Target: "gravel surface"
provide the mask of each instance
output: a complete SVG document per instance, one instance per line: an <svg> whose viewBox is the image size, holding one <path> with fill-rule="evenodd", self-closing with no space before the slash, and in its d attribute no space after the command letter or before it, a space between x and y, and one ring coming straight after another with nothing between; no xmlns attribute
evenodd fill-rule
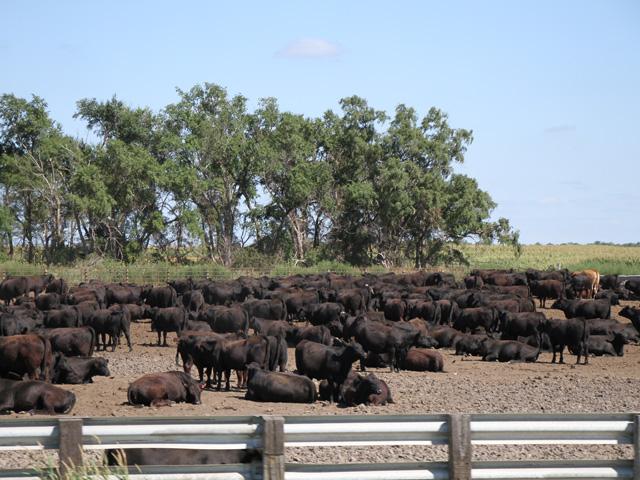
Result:
<svg viewBox="0 0 640 480"><path fill-rule="evenodd" d="M627 345L624 357L593 357L587 366L573 364L575 357L567 354L567 365L550 364L551 354L543 353L536 364L506 364L483 362L476 358L460 358L445 350L445 373L412 372L390 373L385 369L369 369L389 384L396 403L381 407L362 406L343 408L323 402L299 404L260 403L244 400L244 392L234 388L229 392L204 391L201 405L179 404L161 409L127 406L126 392L129 383L145 373L174 370L175 342L168 348L155 346L156 335L150 331L149 323L132 324L133 352L121 347L115 352L98 352L108 359L112 377L96 377L93 384L64 386L76 393L78 399L71 416L111 416L254 415L267 414L290 415L411 414L450 413L505 413L640 412L640 346ZM446 460L446 447L404 447L288 449L286 461L310 463L337 463L383 461ZM622 446L581 446L559 447L504 446L500 447L478 447L473 451L476 459L492 459L631 458L630 449ZM0 468L25 467L42 461L42 452L0 452ZM548 317L563 318L562 312L548 309L543 310ZM289 349L289 370L295 370L294 349ZM617 315L621 307L613 307L612 314L621 321L628 321ZM11 414L9 418L27 418L27 414ZM640 302L624 302L638 307Z"/></svg>

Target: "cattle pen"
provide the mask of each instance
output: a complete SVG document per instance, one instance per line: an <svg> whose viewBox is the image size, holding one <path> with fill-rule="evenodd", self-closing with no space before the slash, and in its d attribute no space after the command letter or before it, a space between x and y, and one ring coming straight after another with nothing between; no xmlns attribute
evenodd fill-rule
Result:
<svg viewBox="0 0 640 480"><path fill-rule="evenodd" d="M126 476L133 479L224 479L303 480L330 479L380 480L457 479L532 479L536 478L565 479L592 479L599 478L640 479L640 414L629 414L482 414L414 415L189 417L92 418L10 419L0 421L0 451L58 449L61 475L67 474L69 465L83 465L83 450L102 450L112 448L182 448L206 450L258 450L262 458L250 464L146 467L130 468ZM326 446L340 447L355 446L387 445L448 446L449 462L341 464L310 465L285 463L286 448ZM614 445L633 445L633 459L597 460L472 462L473 445ZM34 469L0 470L0 479L40 478L43 472ZM107 471L99 478L120 478L122 467L110 476Z"/></svg>

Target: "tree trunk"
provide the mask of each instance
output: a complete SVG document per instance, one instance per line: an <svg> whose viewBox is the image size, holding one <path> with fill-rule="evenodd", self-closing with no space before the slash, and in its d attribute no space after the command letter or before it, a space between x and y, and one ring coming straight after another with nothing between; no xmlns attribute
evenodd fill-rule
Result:
<svg viewBox="0 0 640 480"><path fill-rule="evenodd" d="M31 195L27 193L26 199L25 210L25 214L24 235L27 242L27 263L33 263L35 259L34 251L33 236L32 213L32 204Z"/></svg>
<svg viewBox="0 0 640 480"><path fill-rule="evenodd" d="M295 258L300 261L303 261L305 257L305 252L306 228L306 222L297 216L295 210L291 210L287 215L289 222L291 235L293 242Z"/></svg>

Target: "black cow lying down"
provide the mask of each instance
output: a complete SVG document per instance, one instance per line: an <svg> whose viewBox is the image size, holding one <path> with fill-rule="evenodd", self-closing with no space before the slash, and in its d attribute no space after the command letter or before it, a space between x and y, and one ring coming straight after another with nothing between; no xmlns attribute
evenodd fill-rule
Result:
<svg viewBox="0 0 640 480"><path fill-rule="evenodd" d="M370 374L366 376L360 375L352 370L343 384L340 389L339 402L345 406L353 406L361 404L372 405L385 405L388 403L394 403L388 385L374 374ZM319 384L319 394L321 400L330 400L332 392L328 381L324 380Z"/></svg>
<svg viewBox="0 0 640 480"><path fill-rule="evenodd" d="M39 381L17 381L4 379L0 379L0 412L4 412L8 411L37 413L54 415L55 414L64 414L69 413L75 404L76 398L74 393L62 389L45 382Z"/></svg>
<svg viewBox="0 0 640 480"><path fill-rule="evenodd" d="M170 405L173 402L183 402L195 404L200 404L201 389L199 383L188 375L183 372L172 371L170 372L156 373L144 375L130 384L127 392L129 404L136 405L154 406L154 407Z"/></svg>
<svg viewBox="0 0 640 480"><path fill-rule="evenodd" d="M539 339L538 346L534 347L527 344L512 340L493 340L488 338L483 341L483 361L492 361L507 362L511 361L520 362L536 362L539 356L541 348Z"/></svg>
<svg viewBox="0 0 640 480"><path fill-rule="evenodd" d="M290 373L276 372L272 372L261 369L259 363L253 362L248 367L248 376L247 391L245 397L247 400L271 402L304 403L314 403L317 397L317 391L314 382L306 376Z"/></svg>
<svg viewBox="0 0 640 480"><path fill-rule="evenodd" d="M53 364L52 383L59 384L80 384L93 383L92 376L110 376L110 372L108 368L108 359L97 357L67 357L57 352Z"/></svg>
<svg viewBox="0 0 640 480"><path fill-rule="evenodd" d="M254 449L240 450L206 450L184 449L137 448L129 449L110 449L105 452L106 461L109 466L160 465L204 465L248 463L261 460L261 455L259 451Z"/></svg>

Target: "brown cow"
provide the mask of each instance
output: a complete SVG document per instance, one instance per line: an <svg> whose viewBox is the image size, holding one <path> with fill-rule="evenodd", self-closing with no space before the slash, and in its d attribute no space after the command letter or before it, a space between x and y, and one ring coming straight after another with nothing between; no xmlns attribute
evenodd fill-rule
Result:
<svg viewBox="0 0 640 480"><path fill-rule="evenodd" d="M418 371L424 371L439 372L443 371L444 361L442 354L434 350L418 348L411 348L408 352L404 360L402 367L407 370Z"/></svg>
<svg viewBox="0 0 640 480"><path fill-rule="evenodd" d="M26 373L32 381L37 379L37 370L40 369L40 379L50 382L50 369L52 362L52 352L51 345L48 339L40 335L34 334L27 334L23 335L16 335L5 337L0 337L0 376L4 377L11 376L21 379Z"/></svg>
<svg viewBox="0 0 640 480"><path fill-rule="evenodd" d="M26 411L35 413L56 414L64 414L69 413L75 404L76 398L73 393L41 381L19 381L0 379L0 411L8 411L21 412Z"/></svg>
<svg viewBox="0 0 640 480"><path fill-rule="evenodd" d="M47 329L43 331L43 335L47 337L51 343L52 350L63 353L66 356L86 356L91 357L95 348L96 342L96 334L92 327L68 327L66 328L59 328Z"/></svg>
<svg viewBox="0 0 640 480"><path fill-rule="evenodd" d="M585 269L585 270L574 272L570 275L573 277L580 275L586 276L590 282L590 294L591 298L594 298L598 290L600 282L600 275L598 271L593 269Z"/></svg>
<svg viewBox="0 0 640 480"><path fill-rule="evenodd" d="M197 381L183 372L173 371L169 372L156 373L144 375L130 384L128 389L127 396L129 404L134 405L143 405L156 407L169 405L173 402L185 402L195 404L200 404L201 388Z"/></svg>

